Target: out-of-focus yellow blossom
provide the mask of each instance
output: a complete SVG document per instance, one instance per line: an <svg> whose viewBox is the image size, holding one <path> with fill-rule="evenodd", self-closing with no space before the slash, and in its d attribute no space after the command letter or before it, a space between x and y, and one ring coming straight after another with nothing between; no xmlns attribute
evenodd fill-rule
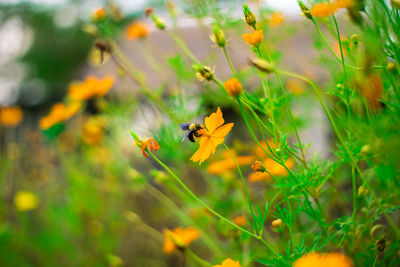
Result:
<svg viewBox="0 0 400 267"><path fill-rule="evenodd" d="M262 42L263 38L263 30L257 30L252 33L243 34L242 36L243 40L250 45L255 46L257 46Z"/></svg>
<svg viewBox="0 0 400 267"><path fill-rule="evenodd" d="M16 207L19 211L27 211L32 210L37 208L39 203L39 200L36 195L31 192L25 191L18 191L14 199L14 203Z"/></svg>
<svg viewBox="0 0 400 267"><path fill-rule="evenodd" d="M85 81L71 84L68 90L68 96L72 99L81 101L89 99L95 97L101 97L108 93L108 92L112 87L114 83L114 79L112 75L108 75L103 78L99 79L93 76L86 77Z"/></svg>
<svg viewBox="0 0 400 267"><path fill-rule="evenodd" d="M303 256L295 262L294 261L293 267L349 267L353 266L353 265L350 259L348 258L343 254L335 252L324 254L313 252L307 254Z"/></svg>
<svg viewBox="0 0 400 267"><path fill-rule="evenodd" d="M134 40L148 36L149 32L148 27L145 23L141 22L134 22L127 26L127 27L125 30L125 35L128 40Z"/></svg>
<svg viewBox="0 0 400 267"><path fill-rule="evenodd" d="M23 118L23 112L21 108L17 106L12 106L14 107L6 107L0 108L0 125L2 125L12 127L16 126L20 124Z"/></svg>
<svg viewBox="0 0 400 267"><path fill-rule="evenodd" d="M107 14L107 13L104 7L101 7L97 9L93 12L93 20L96 21L100 21L104 19L105 19L105 18Z"/></svg>
<svg viewBox="0 0 400 267"><path fill-rule="evenodd" d="M235 261L229 258L225 260L220 264L222 265L215 265L212 267L241 267L240 263L238 262L240 261Z"/></svg>
<svg viewBox="0 0 400 267"><path fill-rule="evenodd" d="M207 171L212 174L220 174L222 173L230 170L236 168L236 165L229 152L225 152L224 155L225 159L218 161L212 163L207 166ZM235 159L239 166L242 166L251 164L254 160L254 156L248 155L250 156L236 156L234 151L231 152L234 154Z"/></svg>
<svg viewBox="0 0 400 267"><path fill-rule="evenodd" d="M104 131L106 127L106 122L103 118L99 117L90 117L83 126L82 137L83 142L89 145L97 145L102 143L104 139Z"/></svg>
<svg viewBox="0 0 400 267"><path fill-rule="evenodd" d="M238 79L236 78L232 78L224 82L224 86L229 95L230 95L233 97L235 97L241 94L242 90L242 86Z"/></svg>
<svg viewBox="0 0 400 267"><path fill-rule="evenodd" d="M355 5L354 0L336 0L335 3L336 4L338 8L347 8L351 7Z"/></svg>
<svg viewBox="0 0 400 267"><path fill-rule="evenodd" d="M41 118L40 122L39 123L40 127L42 130L46 130L50 128L56 124L67 120L77 113L80 109L82 105L80 102L74 102L67 106L66 106L62 103L57 103L51 108L50 113L46 116Z"/></svg>
<svg viewBox="0 0 400 267"><path fill-rule="evenodd" d="M192 227L189 227L185 229L181 228L183 227L179 227L172 230L164 230L164 239L165 237L163 248L163 252L167 254L170 254L175 251L176 248L184 248L189 246L192 242L200 237L200 232L196 229Z"/></svg>
<svg viewBox="0 0 400 267"><path fill-rule="evenodd" d="M285 19L282 13L280 12L275 12L272 14L271 15L268 20L270 25L274 27L278 26L283 23Z"/></svg>
<svg viewBox="0 0 400 267"><path fill-rule="evenodd" d="M360 82L360 85L361 93L366 99L370 108L375 111L379 109L381 107L380 104L381 99L383 94L384 88L381 76L379 74L375 73L371 73L364 79Z"/></svg>
<svg viewBox="0 0 400 267"><path fill-rule="evenodd" d="M263 163L265 167L266 172L254 172L249 175L249 180L253 182L255 182L264 180L269 181L272 177L271 175L279 177L288 175L286 168L280 164L270 158L266 158ZM293 168L294 164L294 160L290 158L283 164L289 169Z"/></svg>

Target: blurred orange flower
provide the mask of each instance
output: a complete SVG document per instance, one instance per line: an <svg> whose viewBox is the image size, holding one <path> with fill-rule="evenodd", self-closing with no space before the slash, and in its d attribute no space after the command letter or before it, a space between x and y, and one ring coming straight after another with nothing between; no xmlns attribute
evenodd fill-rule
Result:
<svg viewBox="0 0 400 267"><path fill-rule="evenodd" d="M336 0L335 2L338 8L347 8L351 7L355 4L354 1L355 0Z"/></svg>
<svg viewBox="0 0 400 267"><path fill-rule="evenodd" d="M132 22L125 30L125 35L128 40L133 40L141 38L148 36L149 32L148 28L146 24L142 22Z"/></svg>
<svg viewBox="0 0 400 267"><path fill-rule="evenodd" d="M285 19L282 13L280 12L274 12L269 18L268 20L270 25L274 27L278 26L283 23L283 22Z"/></svg>
<svg viewBox="0 0 400 267"><path fill-rule="evenodd" d="M50 113L46 116L41 118L39 123L40 127L42 130L46 130L50 128L56 124L67 120L77 113L80 109L82 105L80 102L75 102L71 104L67 106L66 106L62 103L58 103L54 104L50 111Z"/></svg>
<svg viewBox="0 0 400 267"><path fill-rule="evenodd" d="M175 251L176 248L184 248L189 246L192 242L200 237L200 232L196 229L192 227L189 227L185 229L181 228L183 227L179 227L172 230L164 230L164 238L163 252L167 254L170 254Z"/></svg>
<svg viewBox="0 0 400 267"><path fill-rule="evenodd" d="M332 15L337 11L338 7L339 6L335 3L319 3L314 5L313 5L311 9L311 15L314 17L324 17Z"/></svg>
<svg viewBox="0 0 400 267"><path fill-rule="evenodd" d="M233 97L239 96L242 91L242 86L238 79L236 78L232 78L224 82L224 86L227 92Z"/></svg>
<svg viewBox="0 0 400 267"><path fill-rule="evenodd" d="M225 152L224 155L225 159L218 161L212 163L207 166L207 171L212 174L220 174L226 171L236 168L236 165L229 152ZM231 152L235 155L235 159L239 166L246 165L248 165L252 163L254 159L254 156L236 156L234 152L234 151Z"/></svg>
<svg viewBox="0 0 400 267"><path fill-rule="evenodd" d="M326 254L322 254L314 252L312 252L303 256L295 262L294 261L293 267L345 267L349 267L353 266L353 265L350 259L348 258L343 254L335 252L328 253Z"/></svg>
<svg viewBox="0 0 400 267"><path fill-rule="evenodd" d="M225 137L230 131L234 124L230 123L223 125L224 123L223 115L221 111L220 107L218 107L217 111L209 116L205 118L205 128L200 132L201 136L199 138L201 139L199 149L195 153L190 159L194 162L199 161L199 165L207 159L213 154L215 153L216 147L220 144L224 142Z"/></svg>
<svg viewBox="0 0 400 267"><path fill-rule="evenodd" d="M224 260L221 265L215 265L212 267L241 267L240 263L238 262L240 261L235 261L229 258L225 260Z"/></svg>
<svg viewBox="0 0 400 267"><path fill-rule="evenodd" d="M84 82L75 83L71 84L68 91L68 95L71 99L80 101L89 99L95 97L100 97L105 95L110 90L114 83L114 79L112 75L108 75L103 78L99 79L93 76L88 76Z"/></svg>
<svg viewBox="0 0 400 267"><path fill-rule="evenodd" d="M21 108L17 106L12 106L14 107L6 107L0 108L0 125L9 126L16 126L20 124L23 118L23 112Z"/></svg>
<svg viewBox="0 0 400 267"><path fill-rule="evenodd" d="M233 221L236 225L241 226L241 227L246 225L246 220L245 216L241 215L236 217L233 220Z"/></svg>
<svg viewBox="0 0 400 267"><path fill-rule="evenodd" d="M383 84L382 79L379 74L375 73L370 73L367 78L363 80L361 87L361 92L362 94L366 99L371 109L377 111L380 107L380 101L382 98L382 96L384 88Z"/></svg>
<svg viewBox="0 0 400 267"><path fill-rule="evenodd" d="M97 9L93 12L93 18L95 21L99 21L104 19L105 18L107 14L106 15L106 11L104 7L101 7Z"/></svg>
<svg viewBox="0 0 400 267"><path fill-rule="evenodd" d="M257 46L262 42L263 38L263 30L257 30L252 33L243 34L242 37L248 44L253 46Z"/></svg>

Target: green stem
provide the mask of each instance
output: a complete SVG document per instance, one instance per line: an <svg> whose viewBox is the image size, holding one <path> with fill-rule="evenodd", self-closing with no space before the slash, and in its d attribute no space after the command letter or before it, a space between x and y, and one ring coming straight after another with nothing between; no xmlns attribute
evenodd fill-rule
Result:
<svg viewBox="0 0 400 267"><path fill-rule="evenodd" d="M386 218L388 222L396 232L397 236L400 234L400 230L387 213L382 206L382 205L373 190L368 181L361 170L357 164L356 160L350 151L341 134L330 112L323 99L320 91L314 83L314 82L307 78L297 74L286 71L277 71L282 74L300 79L310 84L318 100L329 120L335 133L350 159L351 162L359 174L364 183L367 187L383 214Z"/></svg>
<svg viewBox="0 0 400 267"><path fill-rule="evenodd" d="M271 252L277 256L279 256L279 253L265 242L262 237L250 232L247 230L237 225L225 217L220 214L210 207L194 194L181 180L174 172L154 155L154 154L147 150L148 154L159 164L168 172L185 191L194 199L210 212L223 221L235 228L262 242L263 243L271 250Z"/></svg>
<svg viewBox="0 0 400 267"><path fill-rule="evenodd" d="M229 65L232 72L235 77L236 75L236 73L234 69L230 59L227 53L225 45L223 46L222 47L223 51Z"/></svg>

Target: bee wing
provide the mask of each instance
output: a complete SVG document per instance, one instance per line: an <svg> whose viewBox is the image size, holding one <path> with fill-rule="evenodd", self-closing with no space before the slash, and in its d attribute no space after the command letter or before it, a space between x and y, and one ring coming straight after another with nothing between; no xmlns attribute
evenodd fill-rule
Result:
<svg viewBox="0 0 400 267"><path fill-rule="evenodd" d="M190 140L194 139L193 138L193 137L192 135L192 139L190 137L190 133L191 135L192 131L188 131L183 137L181 142L183 143L185 140L185 139L189 137L189 141Z"/></svg>
<svg viewBox="0 0 400 267"><path fill-rule="evenodd" d="M183 123L179 124L180 128L183 130L189 130L190 123Z"/></svg>

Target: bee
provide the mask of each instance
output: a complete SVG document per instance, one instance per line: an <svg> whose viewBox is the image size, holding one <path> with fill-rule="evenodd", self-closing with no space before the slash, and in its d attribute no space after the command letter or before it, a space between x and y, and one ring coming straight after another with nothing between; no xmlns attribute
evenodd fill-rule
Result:
<svg viewBox="0 0 400 267"><path fill-rule="evenodd" d="M182 130L186 130L188 131L184 136L182 139L182 142L184 142L187 137L191 142L195 142L194 137L200 137L201 135L200 131L204 128L203 127L201 124L197 123L182 123L181 122L180 127Z"/></svg>

